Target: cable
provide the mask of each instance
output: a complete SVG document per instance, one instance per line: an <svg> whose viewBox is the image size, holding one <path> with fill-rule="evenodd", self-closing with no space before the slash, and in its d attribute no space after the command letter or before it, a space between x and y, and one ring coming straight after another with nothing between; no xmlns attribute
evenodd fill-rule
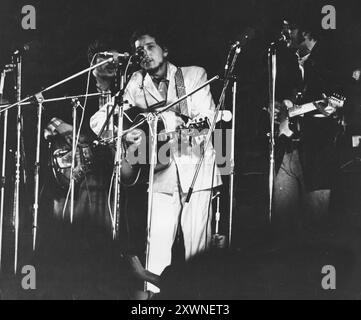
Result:
<svg viewBox="0 0 361 320"><path fill-rule="evenodd" d="M212 177L210 193L209 201L208 206L208 212L206 226L206 247L207 249L207 244L209 240L208 239L208 229L209 219L210 221L212 214L213 216L213 209L211 215L210 212L212 204L212 192L214 188L214 180L216 163L216 159L215 158L213 165L212 173ZM211 233L211 241L212 239L212 231Z"/></svg>
<svg viewBox="0 0 361 320"><path fill-rule="evenodd" d="M111 219L112 227L113 229L115 226L115 221L114 216L112 212L111 205L111 191L113 187L114 179L114 170L111 177L111 179L108 192L108 201L107 201L109 213Z"/></svg>

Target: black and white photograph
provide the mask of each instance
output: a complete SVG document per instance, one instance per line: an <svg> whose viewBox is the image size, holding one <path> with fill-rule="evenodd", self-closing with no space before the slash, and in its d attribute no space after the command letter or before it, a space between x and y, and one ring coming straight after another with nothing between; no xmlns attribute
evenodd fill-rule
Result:
<svg viewBox="0 0 361 320"><path fill-rule="evenodd" d="M175 317L179 315L193 315L229 317L237 312L236 300L361 300L361 25L359 0L183 0L105 0L101 1L81 0L0 0L0 300L108 300L129 301L123 313L131 317ZM170 307L160 303L169 300L176 302Z"/></svg>

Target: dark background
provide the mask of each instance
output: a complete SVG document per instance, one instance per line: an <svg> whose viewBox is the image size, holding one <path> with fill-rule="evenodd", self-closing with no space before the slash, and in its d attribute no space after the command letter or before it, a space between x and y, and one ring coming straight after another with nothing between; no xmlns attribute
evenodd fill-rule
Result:
<svg viewBox="0 0 361 320"><path fill-rule="evenodd" d="M253 139L256 134L260 111L268 99L265 95L267 82L266 56L267 46L279 33L283 18L298 22L311 21L321 29L321 8L326 4L333 4L336 8L336 30L323 31L322 36L329 47L330 59L334 59L340 82L350 76L353 68L361 64L359 52L361 48L360 24L357 1L320 1L298 0L283 1L276 0L216 1L132 1L32 1L1 1L0 20L0 66L9 62L11 50L26 44L30 44L30 51L24 56L23 87L23 96L35 92L88 66L87 55L87 46L94 39L108 34L118 39L118 46L120 51L130 51L129 39L132 31L143 24L154 23L163 31L168 41L171 61L178 65L199 65L205 67L209 75L222 74L229 43L239 38L247 27L255 31L255 36L244 49L238 61L236 69L239 85L237 141L247 143ZM86 86L86 74L45 94L45 98L84 93ZM36 30L23 30L21 26L22 15L20 10L24 4L32 4L36 9ZM71 109L69 104L48 104L47 113L51 115L51 108L59 110L70 120ZM217 101L221 82L212 86L215 100ZM34 112L25 110L25 116L35 124ZM13 96L9 92L7 99L13 101Z"/></svg>
<svg viewBox="0 0 361 320"><path fill-rule="evenodd" d="M30 3L25 1L6 1L1 2L0 21L0 40L1 46L0 65L9 61L10 50L26 43L30 44L31 50L25 59L24 86L25 92L34 92L87 66L86 52L88 44L94 39L105 34L113 34L118 40L119 51L130 51L129 38L133 30L142 24L151 22L158 25L167 37L172 61L179 65L200 65L205 67L210 75L218 73L223 66L229 41L237 39L247 26L255 29L255 37L238 63L241 67L240 82L249 84L257 75L256 65L265 53L266 46L278 33L282 20L286 18L297 22L312 21L321 28L321 7L326 4L332 4L336 6L337 20L336 30L324 31L323 36L331 45L330 56L342 52L341 60L337 60L337 64L342 66L343 75L348 73L353 66L359 64L361 59L357 53L361 47L360 23L357 8L358 1L320 1L298 0L283 1L275 0L268 1L260 0L232 1L159 1L155 2L139 1L34 1ZM23 30L21 26L22 15L20 10L24 4L32 4L36 10L36 30ZM64 93L69 91L82 92L85 85L84 81L76 81L58 90Z"/></svg>
<svg viewBox="0 0 361 320"><path fill-rule="evenodd" d="M88 67L87 48L91 41L108 33L118 39L119 51L130 51L129 38L134 29L144 24L151 23L158 25L167 37L171 61L177 65L199 65L205 67L209 75L222 74L229 43L237 39L247 27L255 30L255 37L245 47L238 60L236 71L238 81L235 184L235 214L234 225L235 247L246 247L266 239L267 209L267 139L258 133L262 131L259 120L262 108L266 104L267 74L266 54L268 44L278 36L283 18L298 22L311 21L321 29L321 8L328 3L336 7L336 30L322 30L322 37L329 47L329 57L334 63L340 83L346 83L355 67L361 66L361 23L359 11L359 1L263 0L222 1L218 0L196 1L146 1L142 0L66 1L18 1L2 0L0 4L0 68L10 61L11 51L28 43L31 49L23 57L23 96L34 93L70 75ZM89 270L84 267L87 253L81 254L70 244L55 256L53 251L51 256L42 259L48 287L56 286L54 297L69 297L67 290L80 291L79 296L122 298L129 296L124 291L108 292L97 285L113 281L112 275L123 274L116 279L126 287L129 280L126 274L100 264ZM34 106L24 107L24 126L28 173L31 181L35 145L36 113ZM60 87L46 93L45 98L86 93L86 74ZM21 26L21 8L28 3L36 8L36 30L23 30ZM356 185L349 179L347 190L339 186L339 194L348 193L347 199L354 204L349 206L359 222L360 203ZM55 103L46 105L45 116L60 115L67 120L71 119L71 103ZM68 266L68 272L64 272L62 254L68 257L69 248L73 256L77 256L76 263ZM9 101L13 101L11 76L7 78L6 97ZM90 290L87 281L94 273L98 273L97 282ZM212 86L215 101L218 101L221 82ZM63 274L65 283L74 281L75 285L62 286L58 280L59 274ZM340 217L345 209L341 201L334 207L341 208ZM10 130L15 129L15 119L11 119L10 126ZM16 290L7 290L9 297L14 297ZM10 131L10 141L15 138L15 131ZM106 269L110 278L102 278ZM50 272L48 266L50 260L53 266ZM225 107L231 108L229 98ZM52 252L51 247L44 255ZM351 238L354 245L357 238ZM99 246L99 253L105 248ZM47 159L42 159L43 166ZM224 196L224 204L228 201Z"/></svg>

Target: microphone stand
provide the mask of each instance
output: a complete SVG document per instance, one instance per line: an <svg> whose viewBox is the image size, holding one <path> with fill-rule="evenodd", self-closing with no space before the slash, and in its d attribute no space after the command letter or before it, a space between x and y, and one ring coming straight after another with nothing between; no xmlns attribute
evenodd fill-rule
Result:
<svg viewBox="0 0 361 320"><path fill-rule="evenodd" d="M152 218L153 208L153 201L154 179L155 167L157 163L157 131L158 117L157 113L154 114L150 113L147 118L148 123L150 130L151 143L150 160L149 178L148 197L147 225L147 235L146 256L145 267L147 271L149 268L150 238L151 234L150 234ZM148 284L146 281L144 284L144 291L147 291Z"/></svg>
<svg viewBox="0 0 361 320"><path fill-rule="evenodd" d="M41 136L42 115L43 107L43 96L40 94L35 96L38 102L38 112L37 133L36 152L36 156L34 168L34 193L33 216L33 224L32 228L33 244L33 251L35 251L36 246L36 242L38 223L39 199L39 195L40 173L40 158Z"/></svg>
<svg viewBox="0 0 361 320"><path fill-rule="evenodd" d="M123 127L124 105L123 97L124 85L124 74L121 74L120 89L121 94L117 95L115 101L114 105L118 106L118 118L117 139L115 144L116 146L116 151L114 161L114 168L115 178L113 207L113 211L115 215L113 219L112 224L113 240L115 240L119 235L120 206L120 200L121 178L121 172L123 155L122 140L121 138L123 134Z"/></svg>
<svg viewBox="0 0 361 320"><path fill-rule="evenodd" d="M96 97L102 95L102 93L90 93L92 94L83 95L67 96L55 98L43 99L42 101L43 105L44 103L62 101L67 100L71 100L77 98L85 98L85 97L89 98ZM26 102L20 103L21 106L28 105L38 104L38 102L32 101L28 101ZM2 108L7 108L12 105L8 104L5 104L0 106ZM36 95L37 94L33 95L36 96Z"/></svg>
<svg viewBox="0 0 361 320"><path fill-rule="evenodd" d="M10 109L17 107L17 133L15 161L15 173L14 192L12 217L15 234L14 259L14 273L17 274L18 258L19 235L20 185L20 181L22 134L22 119L21 106L26 103L31 104L30 99L34 97L42 97L42 94L67 82L83 74L103 65L114 61L113 57L91 66L54 84L37 93L21 99L21 93L22 85L21 81L22 77L22 57L17 53L12 56L15 61L15 66L17 71L16 76L16 102L1 108L0 113L4 113L4 120L7 120L7 114ZM4 199L5 169L6 140L7 136L6 131L8 125L4 124L4 140L3 149L5 152L3 153L2 176L1 199ZM33 249L35 247L37 223L38 197L38 188L35 188L36 196L35 194L33 225ZM72 169L71 176L73 175L75 159L74 145L75 135L75 130L73 130L73 146ZM0 214L1 226L2 227L3 219L3 212L4 200L1 200L1 210ZM72 177L72 200L74 197L74 178ZM39 172L38 162L36 159L36 166L35 171L36 177ZM40 159L40 148L38 148L36 157ZM72 201L71 216L71 222L73 217L73 203ZM2 228L1 229L0 234L0 239L2 239ZM37 184L39 177L36 178L35 183ZM0 247L0 260L1 258L1 245ZM42 124L38 118L38 123ZM67 97L61 99L67 99Z"/></svg>
<svg viewBox="0 0 361 320"><path fill-rule="evenodd" d="M5 197L6 175L6 166L7 144L8 110L4 112L3 127L3 141L2 160L1 179L0 183L1 185L0 208L0 272L2 267L2 250L3 228L4 211ZM2 101L4 84L5 82L6 73L14 70L5 70L5 69L1 72L0 87L0 99L2 103Z"/></svg>
<svg viewBox="0 0 361 320"><path fill-rule="evenodd" d="M14 274L17 274L18 256L19 228L19 218L20 202L19 204L20 196L20 181L21 159L21 141L22 121L21 104L22 76L22 59L21 55L15 55L16 63L16 100L19 101L12 106L17 105L17 133L15 161L15 181L14 186L13 219L15 239L14 254Z"/></svg>
<svg viewBox="0 0 361 320"><path fill-rule="evenodd" d="M72 124L73 128L72 133L72 157L71 161L70 182L70 223L74 222L73 221L74 215L74 205L75 183L74 173L75 167L76 150L77 146L76 135L77 113L77 109L78 107L82 107L80 104L79 100L73 98L72 103L73 106L72 111L72 120L73 120ZM65 210L63 212L65 215Z"/></svg>
<svg viewBox="0 0 361 320"><path fill-rule="evenodd" d="M269 145L269 193L268 212L268 216L270 223L272 220L272 215L273 193L274 189L275 167L275 99L276 101L275 94L276 79L277 69L276 56L277 54L276 45L273 41L268 49L268 59L269 81L269 94L270 122Z"/></svg>
<svg viewBox="0 0 361 320"><path fill-rule="evenodd" d="M272 222L272 218L273 210L272 212L273 198L274 189L275 169L275 108L276 98L275 94L276 90L277 62L277 45L281 43L286 43L287 47L291 44L291 32L288 21L284 20L283 24L284 28L281 32L280 37L275 41L271 43L268 49L268 58L269 94L269 104L270 122L269 145L269 192L268 215L269 221Z"/></svg>
<svg viewBox="0 0 361 320"><path fill-rule="evenodd" d="M63 84L83 74L99 67L105 64L113 62L114 61L113 57L108 59L104 60L81 71L62 80L48 87L37 93L24 98L18 102L10 105L4 108L0 111L0 113L10 109L16 106L19 106L30 100L30 99L38 94L42 94Z"/></svg>
<svg viewBox="0 0 361 320"><path fill-rule="evenodd" d="M236 79L234 79L232 90L232 116L233 114L232 121L231 149L230 158L230 164L231 168L229 178L229 233L228 244L230 248L231 246L232 238L233 216L234 189L234 177L235 171L234 173L235 163L235 139L236 117L236 104L237 84Z"/></svg>
<svg viewBox="0 0 361 320"><path fill-rule="evenodd" d="M204 151L201 156L197 164L191 185L189 188L187 196L185 201L185 205L182 210L184 210L184 208L189 202L191 198L192 193L203 162L205 157L206 150L207 150L211 140L213 132L214 132L219 112L224 106L226 91L228 87L234 68L236 62L239 54L241 51L241 46L237 44L233 57L228 73L224 80L224 83L219 102L216 108L213 120L210 128L207 134L204 145ZM229 237L229 246L231 243L231 237ZM233 201L231 201L230 205L233 205ZM232 228L230 225L230 230L232 233ZM233 187L232 190L233 193ZM232 197L233 199L233 194Z"/></svg>
<svg viewBox="0 0 361 320"><path fill-rule="evenodd" d="M114 136L115 125L113 120L112 136L113 142L115 146L115 151L113 175L114 179L113 200L113 211L114 215L112 218L112 234L113 240L116 240L119 236L120 208L120 200L121 178L122 159L123 159L122 137L124 134L123 129L124 107L125 102L123 100L123 96L126 85L126 76L125 72L120 72L119 87L119 91L115 94L112 107L113 108L109 108L113 98L109 98L109 92L101 94L105 97L105 94L107 94L107 100L106 104L107 112L107 117L93 144L98 145L102 141L101 137L105 130L109 131L110 121L114 115L116 108L118 108L118 122L117 135Z"/></svg>

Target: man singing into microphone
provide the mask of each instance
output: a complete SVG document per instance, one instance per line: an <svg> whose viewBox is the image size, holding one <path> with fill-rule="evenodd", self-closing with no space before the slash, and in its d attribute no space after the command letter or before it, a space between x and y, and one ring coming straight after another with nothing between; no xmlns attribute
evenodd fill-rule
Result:
<svg viewBox="0 0 361 320"><path fill-rule="evenodd" d="M210 206L212 188L222 184L215 162L215 152L212 146L204 150L204 141L194 140L187 147L179 150L177 141L170 141L171 159L170 167L155 173L152 213L149 241L148 270L158 275L172 262L172 246L176 236L179 224L183 234L186 259L206 250L210 242L211 213ZM141 70L133 74L125 90L124 98L133 106L139 107L146 112L149 107L164 100L168 104L206 82L207 76L203 68L194 66L178 68L168 61L168 50L160 35L152 27L135 32L131 39L132 49L144 53L140 63ZM173 109L162 114L167 130L174 131L184 123L182 117L193 119L208 116L211 120L214 113L214 103L208 85L190 97L177 105ZM205 153L205 160L202 165L189 203L185 206L185 201L188 190L191 185L200 154L195 150L200 150ZM99 132L106 118L106 110L102 107L91 119L91 126L95 133ZM141 142L141 131L134 130L125 137L129 145L138 146ZM159 288L148 283L148 291L158 292Z"/></svg>

